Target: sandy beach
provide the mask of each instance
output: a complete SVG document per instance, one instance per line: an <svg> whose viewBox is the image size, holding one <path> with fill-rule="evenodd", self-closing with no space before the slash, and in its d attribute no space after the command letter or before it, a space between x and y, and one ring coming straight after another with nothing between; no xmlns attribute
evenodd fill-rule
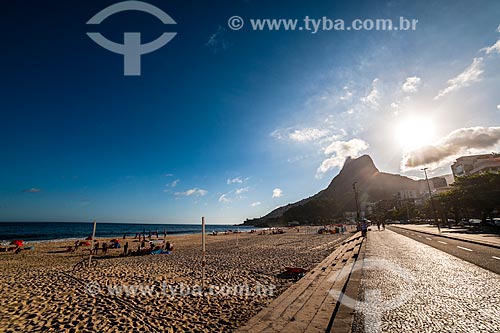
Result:
<svg viewBox="0 0 500 333"><path fill-rule="evenodd" d="M97 268L74 271L73 266L84 258L88 258L88 252L81 248L73 253L63 252L73 242L43 242L35 244L35 251L23 251L17 255L12 253L0 253L0 332L227 332L239 327L293 283L294 279L284 274L286 265L310 269L323 260L348 234L319 235L302 227L298 233L296 229L287 229L285 234L263 235L249 233L207 236L206 290L201 291L201 235L167 236L168 240L175 246L172 254L119 257L124 249L110 249L107 255L97 254ZM137 240L129 238L120 242L129 242L129 250L136 250L139 244Z"/></svg>

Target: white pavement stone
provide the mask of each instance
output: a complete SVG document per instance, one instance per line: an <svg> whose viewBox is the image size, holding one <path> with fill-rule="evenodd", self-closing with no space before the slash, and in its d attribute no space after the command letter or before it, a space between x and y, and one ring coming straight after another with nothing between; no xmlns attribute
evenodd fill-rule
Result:
<svg viewBox="0 0 500 333"><path fill-rule="evenodd" d="M394 232L387 230L382 232L374 231L368 233L368 237L365 260L382 262L386 259L390 264L377 267L370 265L364 270L360 288L360 301L365 302L358 305L352 331L359 332L459 332L467 333L480 332L500 332L500 276L492 272ZM411 297L404 299L405 303L398 307L391 309L390 304L397 304L402 295L408 295L412 291ZM375 300L373 304L366 304L370 299ZM398 271L394 267L400 268L403 272ZM366 324L364 318L370 319ZM374 323L378 317L380 322ZM369 314L364 316L363 311Z"/></svg>

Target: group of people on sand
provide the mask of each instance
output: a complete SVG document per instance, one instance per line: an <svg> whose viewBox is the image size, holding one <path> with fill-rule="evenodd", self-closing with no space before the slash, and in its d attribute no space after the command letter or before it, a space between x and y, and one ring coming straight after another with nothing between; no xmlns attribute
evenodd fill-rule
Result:
<svg viewBox="0 0 500 333"><path fill-rule="evenodd" d="M0 252L13 252L14 254L18 254L23 250L30 249L34 249L31 247L25 248L21 245L17 245L6 247L2 247L4 246L0 245Z"/></svg>
<svg viewBox="0 0 500 333"><path fill-rule="evenodd" d="M126 254L136 256L152 254L169 254L173 251L174 247L173 244L168 241L164 241L160 244L150 241L148 245L144 239L138 246L136 251L130 251Z"/></svg>
<svg viewBox="0 0 500 333"><path fill-rule="evenodd" d="M123 246L123 253L119 256L126 256L131 255L133 256L149 254L156 250L161 250L171 252L173 251L173 244L168 241L165 241L161 244L155 244L154 242L150 241L148 245L147 245L146 241L141 241L143 242L139 243L136 251L129 250L129 242L125 242ZM100 249L101 254L106 255L110 247L107 242L103 242L101 247L99 242L97 240L94 244L94 247L91 252L96 255L97 255Z"/></svg>

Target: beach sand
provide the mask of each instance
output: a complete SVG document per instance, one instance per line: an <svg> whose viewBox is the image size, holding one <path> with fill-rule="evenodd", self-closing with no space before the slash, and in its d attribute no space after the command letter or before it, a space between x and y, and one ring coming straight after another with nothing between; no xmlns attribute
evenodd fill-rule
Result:
<svg viewBox="0 0 500 333"><path fill-rule="evenodd" d="M242 325L295 281L283 274L285 266L312 268L324 259L347 235L319 235L302 227L298 233L296 229L286 229L286 234L262 235L248 233L207 236L206 269L206 295L201 295L201 247L201 235L166 236L174 246L173 254L118 257L124 249L110 249L106 258L99 253L96 268L73 271L73 265L89 255L81 248L73 253L61 252L73 242L43 242L35 245L35 251L23 251L19 254L0 253L0 332L228 332ZM129 249L135 251L140 243L128 237Z"/></svg>

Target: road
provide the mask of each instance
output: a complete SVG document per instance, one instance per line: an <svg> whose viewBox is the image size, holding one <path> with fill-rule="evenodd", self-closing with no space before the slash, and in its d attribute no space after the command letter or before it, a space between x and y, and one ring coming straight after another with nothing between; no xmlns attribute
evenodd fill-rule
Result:
<svg viewBox="0 0 500 333"><path fill-rule="evenodd" d="M471 244L453 243L447 239L442 241L448 244L439 243L430 236L409 235L418 239L418 241L390 230L368 232L359 297L356 307L352 332L413 332L496 333L500 332L500 275L445 252L436 247L442 245L449 251L479 252L481 248L477 248ZM433 247L423 243L423 240L440 244ZM491 252L482 252L481 256L491 255ZM473 251L464 250L456 246L467 248Z"/></svg>
<svg viewBox="0 0 500 333"><path fill-rule="evenodd" d="M500 249L488 246L443 237L435 236L415 231L389 226L388 229L403 235L417 241L428 245L457 257L489 270L500 275Z"/></svg>

